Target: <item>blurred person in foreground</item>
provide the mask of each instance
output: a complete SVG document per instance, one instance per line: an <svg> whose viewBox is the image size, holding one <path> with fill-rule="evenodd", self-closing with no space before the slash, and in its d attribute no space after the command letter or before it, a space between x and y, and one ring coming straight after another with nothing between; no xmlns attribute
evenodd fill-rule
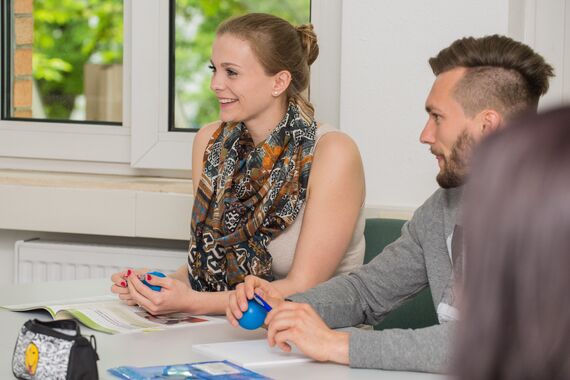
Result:
<svg viewBox="0 0 570 380"><path fill-rule="evenodd" d="M542 379L555 380L570 379L570 188L570 107L565 107L518 123L491 137L478 148L474 156L470 180L465 191L464 221L465 231L465 272L461 319L458 330L456 357L453 368L459 380L537 380Z"/></svg>

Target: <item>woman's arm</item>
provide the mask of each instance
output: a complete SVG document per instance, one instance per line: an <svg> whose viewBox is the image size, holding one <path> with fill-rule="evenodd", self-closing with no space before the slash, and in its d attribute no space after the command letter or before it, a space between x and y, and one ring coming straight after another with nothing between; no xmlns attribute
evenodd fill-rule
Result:
<svg viewBox="0 0 570 380"><path fill-rule="evenodd" d="M223 314L227 305L230 292L199 292L192 289L187 282L189 280L183 281L173 276L163 278L155 276L147 277L145 280L152 285L156 285L161 287L161 291L155 291L146 286L136 275L132 275L125 278L128 283L127 287L132 304L138 304L153 315L166 314L174 312L186 312L194 314Z"/></svg>
<svg viewBox="0 0 570 380"><path fill-rule="evenodd" d="M354 228L363 203L365 190L363 170L359 152L351 138L343 134L333 132L322 137L315 151L309 182L304 216L291 270L286 278L272 283L278 291L285 296L305 290L331 277L341 261L352 238ZM136 279L129 284L134 287L130 292L144 308L155 313L169 312L172 301L184 311L199 314L223 314L232 291L220 292L197 292L189 288L187 267L183 266L170 277L185 283L188 288L182 307L180 297L182 289L166 279L154 278L149 282L174 292L151 293ZM194 189L197 189L202 169L203 153L212 134L219 125L219 122L203 127L195 138L193 150L193 175Z"/></svg>
<svg viewBox="0 0 570 380"><path fill-rule="evenodd" d="M187 285L190 286L190 284L188 276L188 268L186 264L181 265L176 272L170 274L169 277L170 277L174 278L183 282Z"/></svg>
<svg viewBox="0 0 570 380"><path fill-rule="evenodd" d="M282 295L286 296L306 290L330 278L342 260L351 240L365 195L364 173L359 151L356 145L350 137L344 134L331 132L321 138L315 150L309 182L305 211L291 269L286 278L271 283ZM200 293L198 307L201 313L223 314L233 291L213 293Z"/></svg>
<svg viewBox="0 0 570 380"><path fill-rule="evenodd" d="M309 181L305 211L291 269L286 278L272 283L279 292L285 296L303 291L329 279L334 273L344 256L352 238L354 229L365 197L365 186L363 166L358 148L350 137L342 133L330 132L321 138L315 150Z"/></svg>
<svg viewBox="0 0 570 380"><path fill-rule="evenodd" d="M128 304L139 304L146 309L157 314L162 314L174 311L186 311L194 313L202 313L216 312L223 313L228 294L204 299L196 292L191 289L188 277L188 270L186 265L182 265L177 271L169 275L170 281L161 282L159 278L154 278L148 282L155 285L163 286L164 290L160 292L149 292L147 287L137 279L132 279L130 275L132 272L136 276L145 274L148 270L133 270L116 273L112 277L113 285L111 290ZM203 164L203 156L208 143L215 130L221 125L218 121L204 126L199 130L194 139L192 151L192 177L194 193L197 190L201 176Z"/></svg>

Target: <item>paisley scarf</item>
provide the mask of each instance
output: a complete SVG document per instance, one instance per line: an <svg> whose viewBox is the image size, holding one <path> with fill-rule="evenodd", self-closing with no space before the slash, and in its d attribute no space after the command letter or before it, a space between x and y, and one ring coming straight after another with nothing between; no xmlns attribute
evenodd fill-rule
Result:
<svg viewBox="0 0 570 380"><path fill-rule="evenodd" d="M271 255L267 249L269 242L293 223L305 201L315 142L316 123L301 112L296 104L290 103L285 116L264 142L256 147L243 123L223 123L213 135L205 151L203 170L194 203L191 221L191 236L188 260L189 281L193 289L200 291L221 291L234 289L249 274L273 281Z"/></svg>

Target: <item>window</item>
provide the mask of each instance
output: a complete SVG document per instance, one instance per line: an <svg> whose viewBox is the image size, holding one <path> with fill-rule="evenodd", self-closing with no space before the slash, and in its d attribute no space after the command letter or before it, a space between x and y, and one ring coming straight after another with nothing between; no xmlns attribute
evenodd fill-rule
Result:
<svg viewBox="0 0 570 380"><path fill-rule="evenodd" d="M121 54L125 59L121 45L123 16L127 14L122 9L131 1L113 0L6 0L1 2L2 80L1 86L0 157L41 160L40 165L44 168L45 159L79 162L130 163L130 129L117 127L121 119L95 115L90 120L86 117L87 105L84 88L84 65L119 61ZM95 30L99 30L101 34L112 33L113 37L98 36L80 41L69 41L81 37L78 28L89 35ZM125 111L127 105L124 101L118 106L123 125L127 125L129 116ZM110 14L115 21L110 25L103 27L99 22ZM83 51L78 59L72 63L71 59L79 50ZM117 84L122 85L127 79L117 79ZM102 54L112 50L113 54ZM29 168L35 169L33 162Z"/></svg>
<svg viewBox="0 0 570 380"><path fill-rule="evenodd" d="M209 59L211 36L206 31L214 30L220 20L235 12L259 11L276 13L297 24L306 22L310 13L319 37L320 57L312 67L311 98L317 109L317 115L332 123L338 121L338 92L340 56L340 0L279 0L271 1L239 0L208 1L174 0L2 0L2 57L2 79L0 133L0 157L20 158L30 162L30 169L40 159L45 169L45 159L74 163L74 170L83 165L112 164L129 172L139 169L160 169L189 170L191 166L191 149L194 133L183 133L217 117L217 107L208 106L208 93L209 73L201 60ZM68 80L69 65L70 55L76 54L79 48L67 49L68 43L54 43L56 39L77 37L80 33L61 29L59 22L66 19L64 9L75 6L84 8L81 18L76 14L67 20L86 33L111 31L112 36L100 36L94 39L85 38L81 49L94 49L77 61L76 82ZM88 109L91 93L90 81L101 87L94 99L115 110L110 113L91 113ZM30 35L17 34L15 21L35 24ZM48 78L72 89L51 91L51 101L47 96ZM48 50L38 41L47 29L51 28L51 46ZM26 63L16 71L15 63L20 55L28 55ZM177 67L171 59L171 45L176 48ZM59 91L64 109L55 100ZM19 35L28 38L22 45L17 40ZM48 104L56 104L59 109L49 109ZM65 45L66 49L55 49L54 45ZM108 27L102 27L102 21L109 22ZM171 15L176 22L170 26ZM50 22L57 20L55 28Z"/></svg>
<svg viewBox="0 0 570 380"><path fill-rule="evenodd" d="M7 65L12 67L6 70L5 95L3 113L5 119L21 119L101 122L121 125L122 118L123 0L101 0L97 1L81 0L45 0L36 2L17 0L12 3L13 7L5 19L13 26L6 30L8 40L13 42L7 46Z"/></svg>

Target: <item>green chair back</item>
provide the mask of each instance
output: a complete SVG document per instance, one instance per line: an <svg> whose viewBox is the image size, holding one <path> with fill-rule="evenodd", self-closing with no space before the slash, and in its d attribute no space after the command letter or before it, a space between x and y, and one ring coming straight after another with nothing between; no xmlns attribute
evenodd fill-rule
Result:
<svg viewBox="0 0 570 380"><path fill-rule="evenodd" d="M433 304L431 292L429 287L420 292L416 296L388 314L383 321L374 327L377 330L392 329L396 328L405 329L416 329L430 326L438 323L437 315ZM364 263L366 264L382 251L384 247L397 239L401 234L401 229L406 221L397 219L370 218L366 220L365 231L366 246Z"/></svg>

